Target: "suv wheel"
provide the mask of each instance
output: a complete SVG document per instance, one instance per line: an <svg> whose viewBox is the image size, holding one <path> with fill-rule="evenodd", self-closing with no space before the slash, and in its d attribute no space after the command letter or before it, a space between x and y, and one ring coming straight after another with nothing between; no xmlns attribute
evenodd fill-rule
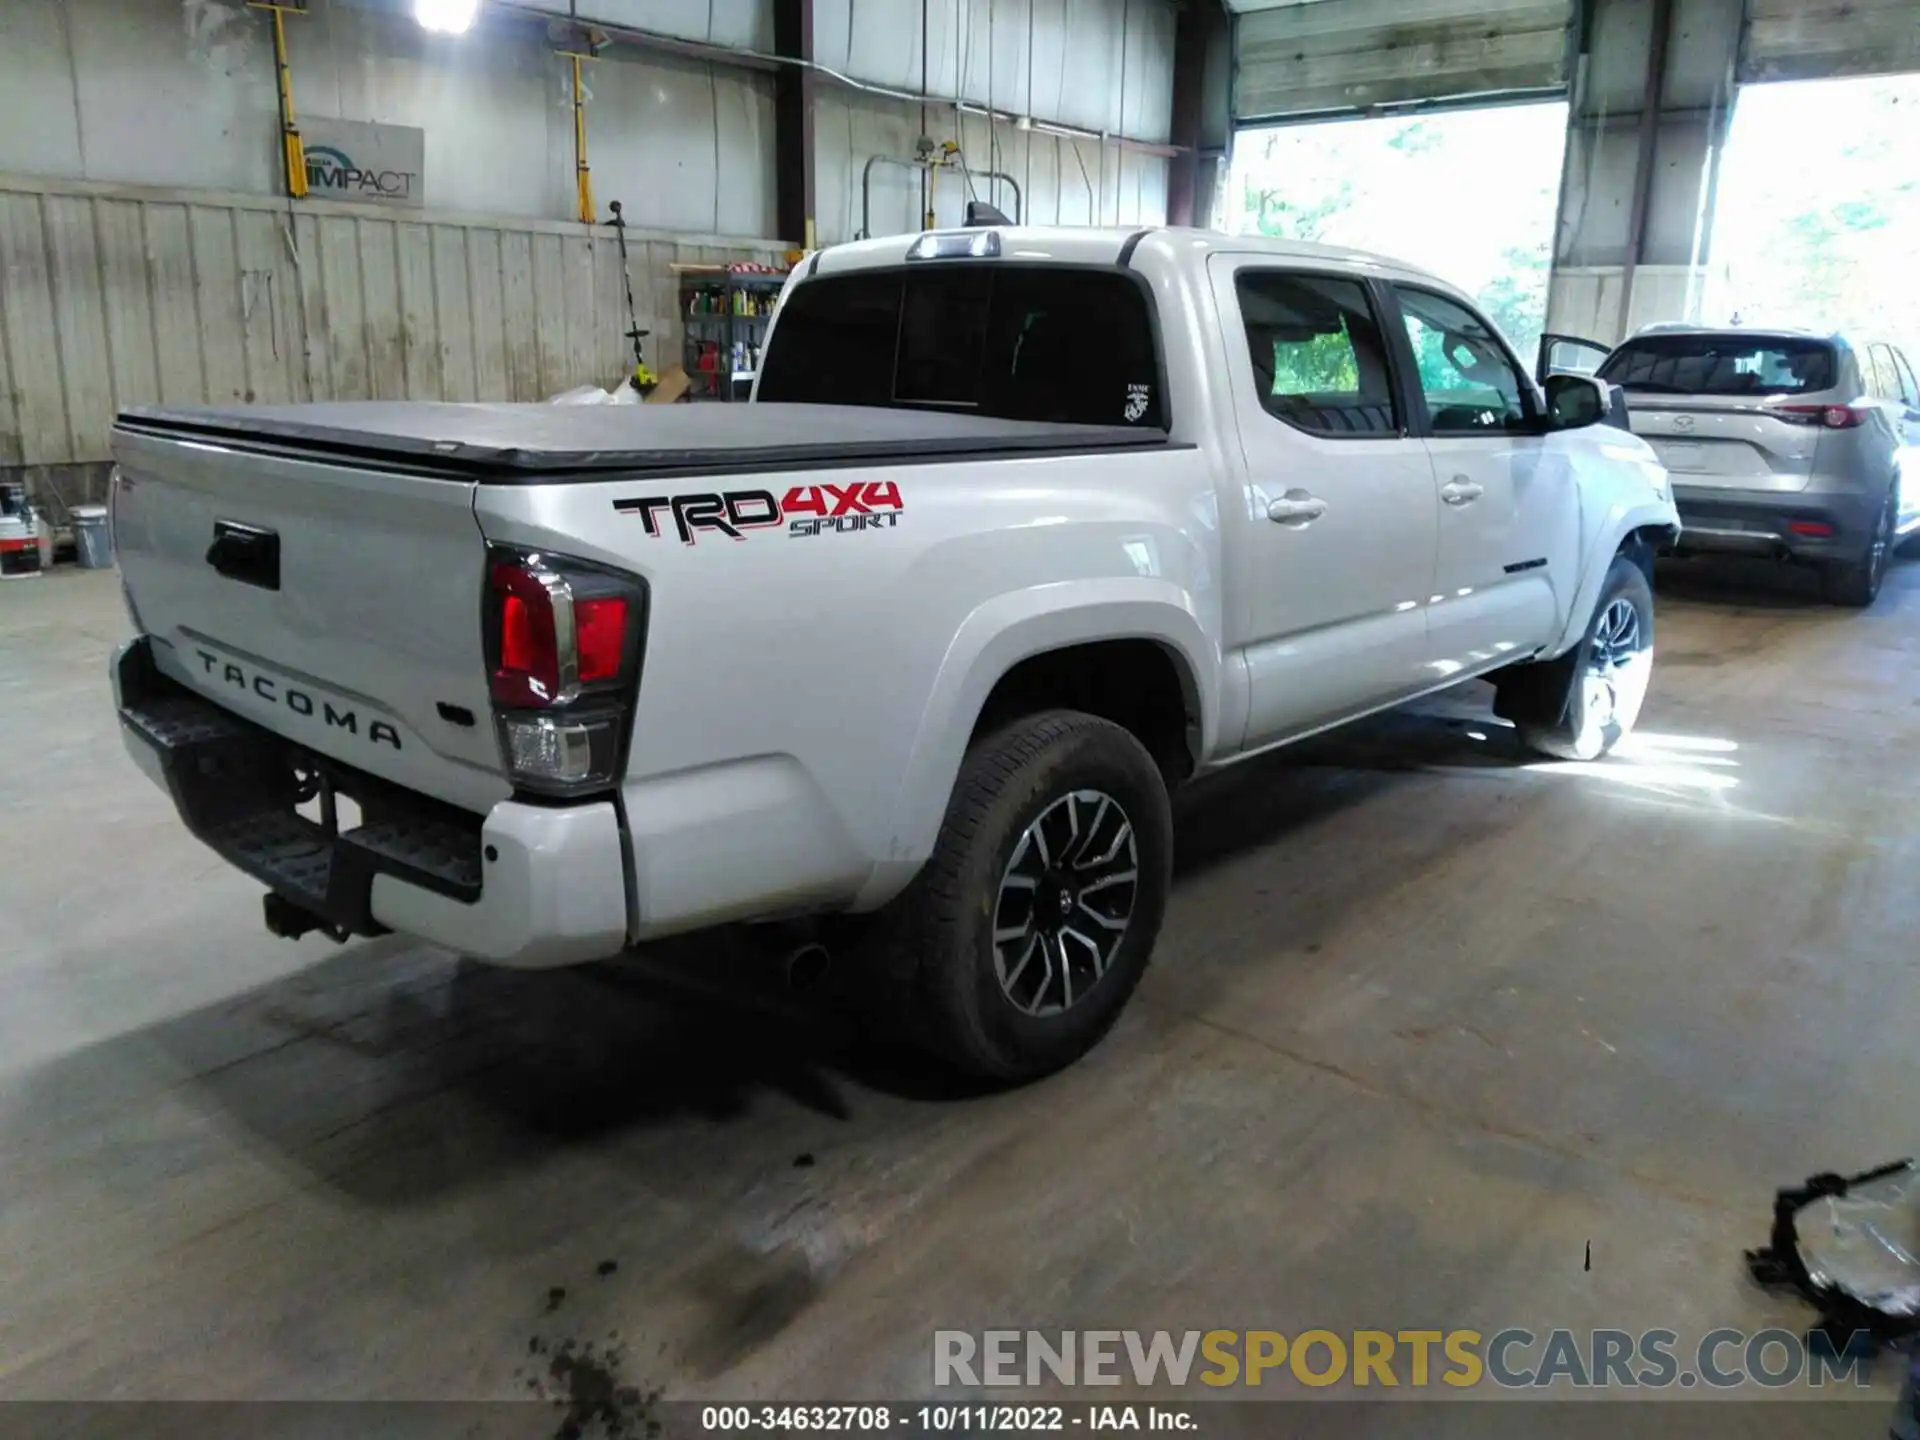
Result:
<svg viewBox="0 0 1920 1440"><path fill-rule="evenodd" d="M1871 542L1863 554L1853 561L1837 562L1826 569L1822 575L1824 595L1832 604L1863 609L1873 604L1878 595L1888 562L1896 541L1898 501L1897 490L1890 488Z"/></svg>
<svg viewBox="0 0 1920 1440"><path fill-rule="evenodd" d="M971 1073L1001 1083L1017 1082L1064 1067L1092 1048L1116 1019L1143 974L1163 919L1170 879L1172 842L1169 797L1160 771L1140 741L1120 726L1080 712L1050 711L1026 717L974 743L963 764L932 857L896 904L898 924L891 946L898 967L907 971L911 1028L926 1045Z"/></svg>
<svg viewBox="0 0 1920 1440"><path fill-rule="evenodd" d="M1523 743L1556 759L1588 761L1609 753L1634 727L1647 693L1652 671L1654 626L1652 590L1642 567L1623 554L1612 561L1585 636L1566 656L1538 668L1534 693L1552 695L1552 702L1531 714L1513 715Z"/></svg>

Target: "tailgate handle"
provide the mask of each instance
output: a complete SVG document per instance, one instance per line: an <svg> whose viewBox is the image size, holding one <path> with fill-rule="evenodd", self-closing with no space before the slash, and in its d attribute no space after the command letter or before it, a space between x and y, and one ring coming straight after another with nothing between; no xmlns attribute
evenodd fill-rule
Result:
<svg viewBox="0 0 1920 1440"><path fill-rule="evenodd" d="M207 552L206 562L224 577L272 591L280 590L280 547L278 533L232 522L215 521L213 541Z"/></svg>

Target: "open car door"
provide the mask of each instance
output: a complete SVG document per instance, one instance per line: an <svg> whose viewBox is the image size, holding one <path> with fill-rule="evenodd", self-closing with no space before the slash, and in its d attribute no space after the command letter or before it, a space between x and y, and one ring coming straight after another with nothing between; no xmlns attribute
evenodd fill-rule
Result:
<svg viewBox="0 0 1920 1440"><path fill-rule="evenodd" d="M1535 378L1542 383L1551 373L1594 374L1612 350L1611 346L1577 336L1549 333L1542 336L1537 359Z"/></svg>

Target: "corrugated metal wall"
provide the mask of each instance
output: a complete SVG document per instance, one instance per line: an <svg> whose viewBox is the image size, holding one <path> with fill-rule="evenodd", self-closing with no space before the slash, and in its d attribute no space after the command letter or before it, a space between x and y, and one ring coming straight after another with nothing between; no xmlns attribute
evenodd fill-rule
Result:
<svg viewBox="0 0 1920 1440"><path fill-rule="evenodd" d="M937 140L955 139L963 148L977 196L1014 215L1012 190L985 177L990 170L1009 174L1020 191L1022 222L1042 225L1157 224L1165 221L1168 160L1099 142L1018 130L1004 124L991 127L983 116L962 115L957 129L950 109L936 115ZM862 176L868 157L878 154L900 160L913 154L920 127L917 107L824 86L819 94L816 123L818 235L824 245L858 237L863 227ZM920 174L892 163L873 168L865 228L878 236L920 229ZM959 225L969 193L967 177L948 169L937 176L933 198L937 225Z"/></svg>
<svg viewBox="0 0 1920 1440"><path fill-rule="evenodd" d="M0 468L98 465L115 408L153 400L188 403L375 397L532 400L625 371L625 310L613 237L559 220L573 206L572 138L563 64L547 50L544 24L499 11L473 36L428 38L397 3L319 0L288 25L300 113L424 128L426 211L279 199L273 75L265 16L235 0L0 0ZM922 131L960 144L972 171L1006 170L1022 189L1024 219L1041 224L1151 224L1165 218L1167 160L1100 136L1164 142L1170 126L1173 0L928 0L923 39L921 0L815 0L818 58L860 84L912 89L1034 120L1031 128L916 103L827 82L818 89L819 239L846 240L861 226L860 171L870 154L909 158ZM656 363L679 356L672 259L774 256L770 74L623 46L588 68L590 153L600 202L619 197L636 223L633 285ZM771 45L772 0L581 0L580 13L699 41L762 50ZM880 234L919 228L919 176L885 166L876 170L869 227ZM957 222L968 186L955 169L937 179L939 222ZM977 192L1011 207L1011 192L981 178ZM1089 137L1047 132L1047 122L1098 131Z"/></svg>
<svg viewBox="0 0 1920 1440"><path fill-rule="evenodd" d="M925 124L934 142L959 142L971 171L1002 170L1021 188L1024 220L1034 224L1157 224L1165 219L1168 160L1091 136L1079 138L1046 132L1044 122L1161 144L1170 136L1175 7L1167 0L929 0L923 45L918 0L814 0L816 60L861 82L900 89L928 92L1041 122L1041 128L1020 129L942 105L929 107ZM870 155L909 159L923 128L921 108L913 102L823 84L816 121L819 237L825 243L853 238L862 228L860 176ZM890 164L874 169L868 230L879 235L920 228L920 175ZM947 172L936 180L936 224L958 223L967 194L964 176ZM1012 213L1010 190L976 180L978 194Z"/></svg>
<svg viewBox="0 0 1920 1440"><path fill-rule="evenodd" d="M269 196L282 192L271 31L266 13L231 0L0 0L0 172ZM423 202L434 209L564 220L576 212L569 65L545 41L545 24L498 11L468 36L429 38L409 16L410 4L312 0L308 12L287 20L293 91L301 120L331 118L421 128L424 132ZM587 67L589 148L597 197L623 200L630 222L667 229L757 237L773 231L772 75L625 46ZM723 44L750 37L768 0L715 5L713 33ZM653 0L646 11L672 10L708 28L705 0Z"/></svg>
<svg viewBox="0 0 1920 1440"><path fill-rule="evenodd" d="M285 202L209 193L152 191L0 175L0 467L99 463L115 409L138 403L258 403L334 399L540 400L576 384L616 382L628 368L627 314L617 241L611 231L564 223L470 218L306 201L292 214ZM777 259L778 242L633 230L628 237L635 302L655 367L677 360L681 339L673 262Z"/></svg>

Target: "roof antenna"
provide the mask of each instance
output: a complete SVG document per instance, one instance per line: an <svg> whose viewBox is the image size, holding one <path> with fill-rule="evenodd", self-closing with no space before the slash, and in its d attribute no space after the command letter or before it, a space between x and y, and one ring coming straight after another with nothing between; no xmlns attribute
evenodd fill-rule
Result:
<svg viewBox="0 0 1920 1440"><path fill-rule="evenodd" d="M991 204L976 199L968 202L963 223L965 228L977 228L1000 225L1009 225L1013 223L1006 215Z"/></svg>

